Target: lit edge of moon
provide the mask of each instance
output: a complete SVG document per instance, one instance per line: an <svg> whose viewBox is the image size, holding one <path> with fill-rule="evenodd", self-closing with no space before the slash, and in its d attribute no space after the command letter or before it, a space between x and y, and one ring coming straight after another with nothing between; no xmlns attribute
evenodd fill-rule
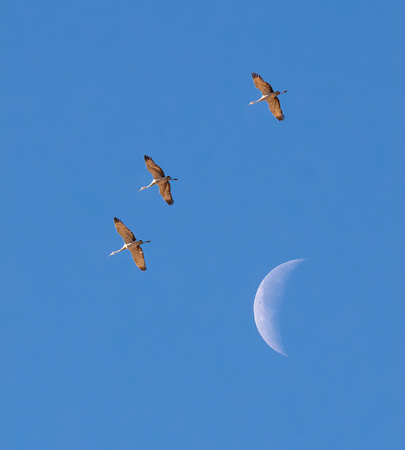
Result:
<svg viewBox="0 0 405 450"><path fill-rule="evenodd" d="M257 328L264 341L275 351L285 356L289 356L285 352L281 340L279 322L279 314L286 283L291 273L299 263L305 261L305 259L296 259L281 264L270 271L262 281L256 293L254 301L254 317Z"/></svg>

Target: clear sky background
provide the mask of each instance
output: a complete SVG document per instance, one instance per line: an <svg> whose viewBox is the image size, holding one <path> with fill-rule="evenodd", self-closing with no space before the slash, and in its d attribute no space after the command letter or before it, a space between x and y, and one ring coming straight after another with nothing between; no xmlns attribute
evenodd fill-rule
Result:
<svg viewBox="0 0 405 450"><path fill-rule="evenodd" d="M2 449L106 448L173 449L402 449L405 437L404 264L403 206L404 178L404 116L403 1L284 2L178 1L22 1L4 2L0 8L1 160L0 443ZM288 359L268 347L257 331L253 316L253 299L263 277L276 266L294 258L307 258L289 278L281 318L282 337ZM153 241L144 247L148 271L139 272L127 251L107 259L107 255L123 245L112 220L117 215L140 239ZM174 207L166 205L155 188L137 192L152 181L142 155L149 154L178 182L173 182ZM286 121L278 123L265 104L247 105L261 96L250 78L255 70L276 89L289 91L280 98Z"/></svg>

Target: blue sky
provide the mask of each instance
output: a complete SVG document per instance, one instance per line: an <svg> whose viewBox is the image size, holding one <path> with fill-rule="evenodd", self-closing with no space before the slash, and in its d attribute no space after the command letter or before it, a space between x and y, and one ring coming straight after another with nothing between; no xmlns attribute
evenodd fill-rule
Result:
<svg viewBox="0 0 405 450"><path fill-rule="evenodd" d="M404 440L404 364L403 190L403 109L402 2L361 1L353 2L143 2L117 1L29 2L16 0L0 6L1 151L0 178L2 196L0 337L0 448L284 449L299 448L400 449ZM307 258L292 274L285 293L281 328L288 359L271 350L258 334L253 317L253 298L262 279L275 266L295 258ZM144 248L148 271L138 271L127 251L107 259L107 255L123 245L112 220L117 215L140 239L153 241ZM173 182L174 207L167 206L153 188L138 193L150 180L142 155L149 154L178 182ZM276 89L289 91L280 98L286 120L278 124L264 103L246 106L260 97L249 75L255 70Z"/></svg>

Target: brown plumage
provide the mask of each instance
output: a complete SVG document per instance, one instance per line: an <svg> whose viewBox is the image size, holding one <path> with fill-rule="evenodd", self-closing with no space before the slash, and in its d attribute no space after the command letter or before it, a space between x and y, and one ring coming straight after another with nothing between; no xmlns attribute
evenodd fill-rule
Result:
<svg viewBox="0 0 405 450"><path fill-rule="evenodd" d="M127 228L118 218L114 217L114 223L118 233L120 234L124 241L125 245L119 250L115 252L112 252L110 256L123 250L128 249L131 253L134 261L138 268L143 271L147 270L145 263L144 254L142 249L140 245L151 241L145 241L139 240L137 241L132 231Z"/></svg>
<svg viewBox="0 0 405 450"><path fill-rule="evenodd" d="M261 91L263 95L266 95L274 92L270 84L264 81L261 76L256 73L252 73L252 77L255 85L255 87Z"/></svg>
<svg viewBox="0 0 405 450"><path fill-rule="evenodd" d="M115 217L114 218L114 223L118 233L120 234L123 239L125 244L129 244L132 242L136 241L136 239L132 231L127 228L122 222L122 221Z"/></svg>
<svg viewBox="0 0 405 450"><path fill-rule="evenodd" d="M261 101L265 100L269 104L269 108L272 113L276 118L276 119L280 121L284 120L285 116L283 114L280 106L280 102L277 96L288 91L279 92L281 91L274 92L270 84L264 81L261 76L256 73L252 73L252 77L256 88L260 90L262 94L262 98L256 101L249 103L252 104Z"/></svg>
<svg viewBox="0 0 405 450"><path fill-rule="evenodd" d="M171 186L169 182L167 181L164 183L158 183L159 187L159 190L160 194L163 198L169 205L173 205L174 201L171 194Z"/></svg>
<svg viewBox="0 0 405 450"><path fill-rule="evenodd" d="M145 163L148 170L152 175L153 179L152 183L148 186L143 187L139 190L143 190L156 184L159 186L159 190L160 194L166 202L171 206L174 202L171 193L171 189L170 180L176 180L178 179L173 179L169 176L165 176L165 174L161 167L156 164L150 156L144 155Z"/></svg>
<svg viewBox="0 0 405 450"><path fill-rule="evenodd" d="M164 170L163 172L162 168L157 165L150 156L144 154L144 158L146 166L149 171L152 175L154 179L157 179L165 177Z"/></svg>

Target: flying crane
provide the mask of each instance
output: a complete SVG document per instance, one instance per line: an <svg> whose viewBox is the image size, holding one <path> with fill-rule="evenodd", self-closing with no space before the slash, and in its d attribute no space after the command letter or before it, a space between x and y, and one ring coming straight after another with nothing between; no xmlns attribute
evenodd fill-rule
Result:
<svg viewBox="0 0 405 450"><path fill-rule="evenodd" d="M283 114L280 106L280 102L277 96L287 92L288 91L279 92L281 91L274 92L270 84L264 81L261 76L256 73L252 73L252 77L256 88L260 90L262 94L262 96L259 100L250 102L249 105L266 100L269 105L269 109L279 122L280 121L284 120L285 116Z"/></svg>
<svg viewBox="0 0 405 450"><path fill-rule="evenodd" d="M123 250L128 249L131 253L134 261L138 268L143 271L147 269L145 265L145 261L143 251L140 245L151 242L152 241L148 241L136 240L134 235L118 218L114 217L114 221L116 229L123 239L125 244L122 248L116 251L112 252L109 256L111 256Z"/></svg>
<svg viewBox="0 0 405 450"><path fill-rule="evenodd" d="M171 206L174 202L171 192L170 180L177 180L177 178L172 178L169 176L165 176L164 171L154 162L150 156L144 155L145 163L147 168L153 177L153 181L147 186L141 187L140 191L144 189L148 188L156 184L159 186L159 190L160 194L166 202Z"/></svg>

